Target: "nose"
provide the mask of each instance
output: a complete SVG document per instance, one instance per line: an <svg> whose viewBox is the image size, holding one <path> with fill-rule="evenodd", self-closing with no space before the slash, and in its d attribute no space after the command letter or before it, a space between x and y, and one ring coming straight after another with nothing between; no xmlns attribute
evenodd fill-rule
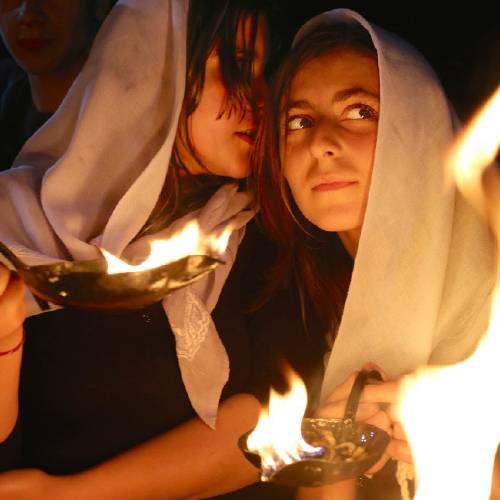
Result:
<svg viewBox="0 0 500 500"><path fill-rule="evenodd" d="M334 125L328 122L328 120L318 120L312 131L312 136L310 146L311 153L317 160L327 160L338 156L341 148L341 142L339 132Z"/></svg>

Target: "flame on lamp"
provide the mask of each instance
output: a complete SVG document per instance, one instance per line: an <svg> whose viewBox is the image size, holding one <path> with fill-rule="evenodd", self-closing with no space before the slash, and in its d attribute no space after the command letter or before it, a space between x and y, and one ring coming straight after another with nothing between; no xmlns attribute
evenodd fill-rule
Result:
<svg viewBox="0 0 500 500"><path fill-rule="evenodd" d="M480 210L484 207L484 196L482 186L482 175L484 168L494 160L498 151L500 136L500 86L493 95L473 119L468 127L463 131L456 147L452 148L447 164L457 186L472 204Z"/></svg>
<svg viewBox="0 0 500 500"><path fill-rule="evenodd" d="M324 450L310 445L302 438L301 425L307 404L307 393L304 384L298 375L290 369L288 374L289 392L281 395L271 388L269 407L262 410L256 427L247 439L247 448L261 457L262 481L267 481L274 473L285 465L302 459L308 456L317 456Z"/></svg>
<svg viewBox="0 0 500 500"><path fill-rule="evenodd" d="M181 230L168 239L152 241L151 245L150 256L141 263L137 265L132 265L115 256L103 249L100 249L108 265L107 274L113 274L145 271L151 269L173 262L189 255L196 255L211 254L222 255L226 248L232 231L230 227L226 228L220 235L204 235L196 221L192 221Z"/></svg>
<svg viewBox="0 0 500 500"><path fill-rule="evenodd" d="M398 411L410 444L416 470L417 488L415 500L487 500L490 496L495 453L500 439L500 399L496 390L500 352L500 279L497 284L493 297L489 326L474 353L464 361L448 367L425 367L403 378ZM456 178L457 185L471 203L497 218L489 221L499 244L500 238L498 223L500 190L486 197L482 188L482 175L486 167L495 159L500 141L500 87L464 132L450 157L450 166ZM496 210L492 210L492 203L497 203Z"/></svg>

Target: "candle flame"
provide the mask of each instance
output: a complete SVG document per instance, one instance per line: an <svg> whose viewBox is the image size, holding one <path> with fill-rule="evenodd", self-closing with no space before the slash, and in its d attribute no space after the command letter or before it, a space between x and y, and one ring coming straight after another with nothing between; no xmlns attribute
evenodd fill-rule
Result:
<svg viewBox="0 0 500 500"><path fill-rule="evenodd" d="M262 410L256 427L247 439L247 448L251 451L260 455L262 466L262 472L261 481L267 481L278 470L285 465L302 459L306 456L317 456L323 449L311 446L302 438L301 425L307 404L307 393L304 384L298 375L290 370L288 377L289 381L290 391L282 396L271 388L269 407Z"/></svg>
<svg viewBox="0 0 500 500"><path fill-rule="evenodd" d="M399 407L399 413L410 444L416 469L417 485L415 500L441 500L448 498L455 500L487 500L490 496L495 453L500 439L500 400L495 389L488 394L490 386L496 387L498 358L500 354L500 287L498 278L493 297L489 326L474 353L467 359L454 365L445 367L425 367L406 377L402 380ZM498 212L483 209L492 201L486 198L482 186L483 171L495 158L500 142L500 87L462 135L450 157L450 166L459 188L471 203L497 219L489 221L499 243ZM493 195L500 198L500 191Z"/></svg>
<svg viewBox="0 0 500 500"><path fill-rule="evenodd" d="M132 265L115 256L103 249L101 251L108 264L107 274L129 273L149 270L170 263L190 255L210 255L214 254L218 256L224 253L230 238L232 231L229 227L222 231L222 233L217 235L204 235L196 221L191 221L181 230L168 239L160 239L152 242L149 256L141 263L137 265Z"/></svg>
<svg viewBox="0 0 500 500"><path fill-rule="evenodd" d="M500 85L496 91L472 120L470 124L463 132L456 147L452 148L447 163L458 187L467 197L469 201L478 207L484 203L484 197L482 192L481 177L485 167L494 160L498 151L499 143L500 91Z"/></svg>

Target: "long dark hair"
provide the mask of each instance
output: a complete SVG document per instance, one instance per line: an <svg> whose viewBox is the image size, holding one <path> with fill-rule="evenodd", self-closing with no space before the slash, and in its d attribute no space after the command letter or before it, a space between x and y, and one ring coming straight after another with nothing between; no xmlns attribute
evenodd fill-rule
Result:
<svg viewBox="0 0 500 500"><path fill-rule="evenodd" d="M352 259L344 248L337 234L324 231L313 225L303 216L295 204L282 170L281 153L286 136L281 129L282 118L289 98L291 81L303 65L313 59L338 48L348 48L367 53L376 58L376 52L369 35L364 29L356 25L339 24L326 26L319 26L302 38L285 57L277 72L269 93L263 120L252 159L253 171L253 183L260 212L259 218L266 230L279 246L279 256L274 266L268 286L263 295L264 302L280 286L283 281L292 277L297 283L302 305L302 316L307 327L306 304L310 301L313 309L325 326L335 331L340 322L352 272Z"/></svg>
<svg viewBox="0 0 500 500"><path fill-rule="evenodd" d="M204 86L206 61L213 50L218 50L222 77L226 90L226 98L221 108L219 118L223 117L226 113L242 112L247 104L254 110L255 106L252 94L252 68L258 21L259 16L269 17L271 12L271 2L264 0L190 0L187 31L187 58L185 94L178 124L177 136L173 150L165 182L157 204L139 236L160 230L182 214L202 206L217 187L229 179L213 176L203 164L190 140L188 130L188 119L197 108ZM236 37L238 27L242 21L250 18L252 25L248 46L243 47L246 56L241 58L237 52ZM182 162L180 152L183 146L199 164L208 174L199 176L190 175Z"/></svg>

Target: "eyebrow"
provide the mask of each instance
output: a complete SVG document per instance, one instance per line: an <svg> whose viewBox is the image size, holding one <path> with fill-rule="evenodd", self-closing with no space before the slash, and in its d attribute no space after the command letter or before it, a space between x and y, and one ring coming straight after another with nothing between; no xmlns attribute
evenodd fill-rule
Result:
<svg viewBox="0 0 500 500"><path fill-rule="evenodd" d="M333 97L332 102L335 103L345 101L351 97L360 95L361 96L367 96L372 98L379 99L379 94L370 91L362 87L356 87L350 88L337 92Z"/></svg>
<svg viewBox="0 0 500 500"><path fill-rule="evenodd" d="M332 103L335 104L346 100L352 97L357 96L365 96L370 97L375 99L379 99L379 94L370 91L362 87L358 86L341 90L335 93L332 99ZM286 111L295 108L312 108L311 103L307 100L295 100L289 102L286 107Z"/></svg>

